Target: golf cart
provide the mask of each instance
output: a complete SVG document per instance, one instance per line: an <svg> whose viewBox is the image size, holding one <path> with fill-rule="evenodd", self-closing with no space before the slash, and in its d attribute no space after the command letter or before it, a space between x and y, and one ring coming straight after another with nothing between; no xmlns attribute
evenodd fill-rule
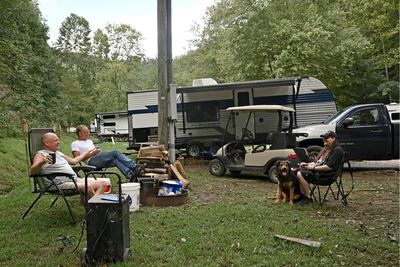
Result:
<svg viewBox="0 0 400 267"><path fill-rule="evenodd" d="M209 171L212 175L221 176L225 174L226 170L235 175L245 171L255 172L259 173L266 174L272 182L278 183L275 163L279 160L290 160L293 166L298 162L297 157L293 149L295 146L296 135L292 133L293 123L293 113L296 111L292 108L278 105L252 105L248 106L231 107L226 110L231 111L224 134L224 140L229 139L234 140L223 145L217 152L209 164Z"/></svg>

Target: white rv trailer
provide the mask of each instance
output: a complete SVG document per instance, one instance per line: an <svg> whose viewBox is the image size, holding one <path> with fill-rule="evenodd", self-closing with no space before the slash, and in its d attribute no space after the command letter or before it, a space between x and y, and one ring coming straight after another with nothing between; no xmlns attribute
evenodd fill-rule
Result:
<svg viewBox="0 0 400 267"><path fill-rule="evenodd" d="M223 137L224 128L228 120L229 112L225 109L234 106L269 104L276 104L294 108L296 112L294 121L296 127L321 122L336 112L336 105L333 96L326 86L319 80L313 77L299 77L293 78L267 80L205 85L177 88L177 109L178 113L176 125L176 139L175 143L177 148L186 148L189 155L195 155L207 148L218 147L224 142L240 138L243 125L247 118L242 118L240 113L235 119L234 128L227 130L231 135ZM128 108L129 147L135 148L135 142L147 142L147 136L157 134L158 120L158 90L127 92ZM253 129L262 127L268 131L256 134L255 139L264 141L269 131L273 131L278 118L272 117L256 113L246 128Z"/></svg>
<svg viewBox="0 0 400 267"><path fill-rule="evenodd" d="M104 112L95 114L96 119L95 120L94 127L90 127L95 129L98 136L100 140L107 140L113 137L117 139L127 140L128 136L128 121L127 116L128 118L127 112Z"/></svg>

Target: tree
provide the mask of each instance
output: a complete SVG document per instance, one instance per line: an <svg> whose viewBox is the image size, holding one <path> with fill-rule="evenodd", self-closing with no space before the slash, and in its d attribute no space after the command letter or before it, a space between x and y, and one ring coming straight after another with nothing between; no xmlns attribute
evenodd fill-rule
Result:
<svg viewBox="0 0 400 267"><path fill-rule="evenodd" d="M56 48L60 51L66 53L79 53L88 54L91 48L90 39L89 35L91 31L87 20L71 12L71 15L64 20L59 30L59 36L56 43Z"/></svg>
<svg viewBox="0 0 400 267"><path fill-rule="evenodd" d="M377 88L382 81L380 74L376 69L379 64L374 57L371 61L369 52L376 45L355 22L352 14L357 8L345 1L338 1L322 0L318 1L310 0L297 1L293 0L221 0L215 5L208 9L205 19L205 26L200 33L199 38L194 43L199 48L191 54L186 55L175 63L192 61L189 70L199 74L205 70L220 82L263 79L298 76L316 76L326 83L337 98L339 106L345 105L356 102L371 101L373 97L372 90ZM395 30L394 24L398 21L394 19L389 27L388 33ZM380 14L393 9L384 6L380 11L374 11ZM373 7L378 9L383 1L375 0ZM386 46L386 51L398 50L395 45ZM386 17L378 21L388 21ZM182 74L174 75L179 78Z"/></svg>
<svg viewBox="0 0 400 267"><path fill-rule="evenodd" d="M56 114L50 116L46 110L46 105L49 99L50 91L49 84L51 84L54 78L51 74L51 64L52 55L51 50L47 43L47 36L48 28L44 23L37 5L35 1L15 0L5 0L0 2L0 115L0 136L9 135L13 135L19 132L19 123L22 118L26 118L32 126L39 126L44 124L46 119L52 119L56 117ZM60 93L55 89L51 94L55 97Z"/></svg>
<svg viewBox="0 0 400 267"><path fill-rule="evenodd" d="M108 36L99 29L95 32L93 40L93 51L92 51L94 56L100 59L107 59L110 52L110 46L108 40Z"/></svg>
<svg viewBox="0 0 400 267"><path fill-rule="evenodd" d="M125 24L114 25L116 24L108 24L106 27L106 33L107 33L110 50L110 58L114 60L126 60L130 58L135 57L143 58L143 54L142 49L140 43L141 38L141 34L129 25Z"/></svg>
<svg viewBox="0 0 400 267"><path fill-rule="evenodd" d="M106 112L119 111L126 110L126 99L128 70L126 65L122 63L118 62L112 62L112 61L105 64L104 68L98 73L98 80L102 81L96 84L93 104L96 108L96 112Z"/></svg>

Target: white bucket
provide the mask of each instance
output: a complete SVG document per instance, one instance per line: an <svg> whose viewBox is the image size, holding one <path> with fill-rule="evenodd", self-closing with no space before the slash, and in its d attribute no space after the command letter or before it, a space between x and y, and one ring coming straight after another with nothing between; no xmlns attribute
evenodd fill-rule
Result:
<svg viewBox="0 0 400 267"><path fill-rule="evenodd" d="M122 193L124 193L128 195L129 208L130 212L131 212L135 211L139 209L140 197L140 183L123 183L125 184L121 184Z"/></svg>

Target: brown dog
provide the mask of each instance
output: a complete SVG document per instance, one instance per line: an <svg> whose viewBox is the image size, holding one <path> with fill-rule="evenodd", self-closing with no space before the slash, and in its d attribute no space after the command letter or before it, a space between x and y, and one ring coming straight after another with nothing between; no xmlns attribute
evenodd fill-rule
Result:
<svg viewBox="0 0 400 267"><path fill-rule="evenodd" d="M288 199L291 206L293 205L294 200L298 200L300 197L300 193L298 189L295 185L295 179L296 179L291 172L289 161L285 160L281 160L276 162L277 171L278 177L278 186L277 193L276 202L281 202L284 198L287 202Z"/></svg>

